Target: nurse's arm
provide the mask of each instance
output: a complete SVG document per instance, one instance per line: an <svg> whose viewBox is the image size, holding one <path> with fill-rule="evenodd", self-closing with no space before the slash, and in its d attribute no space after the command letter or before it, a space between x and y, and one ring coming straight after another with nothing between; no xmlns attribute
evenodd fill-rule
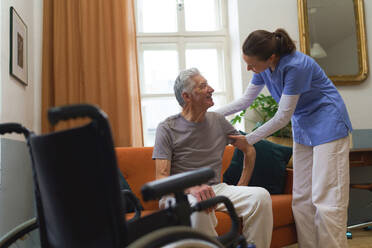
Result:
<svg viewBox="0 0 372 248"><path fill-rule="evenodd" d="M257 85L250 83L242 96L238 99L230 103L215 110L215 112L219 113L225 116L247 109L252 103L264 87L264 85Z"/></svg>
<svg viewBox="0 0 372 248"><path fill-rule="evenodd" d="M278 110L272 119L271 119L251 133L246 136L248 143L252 145L261 140L265 138L284 127L288 124L296 108L300 95L282 95L279 103Z"/></svg>

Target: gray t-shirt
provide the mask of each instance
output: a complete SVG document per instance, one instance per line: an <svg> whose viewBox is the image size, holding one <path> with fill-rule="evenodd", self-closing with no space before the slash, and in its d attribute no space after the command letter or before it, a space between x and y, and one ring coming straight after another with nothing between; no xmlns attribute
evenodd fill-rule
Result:
<svg viewBox="0 0 372 248"><path fill-rule="evenodd" d="M174 115L169 117L158 125L157 129L154 149L153 154L153 159L165 159L171 161L171 169L170 174L172 175L183 172L192 171L204 167L211 167L215 172L215 177L208 182L209 185L220 183L221 177L222 158L225 147L230 141L227 136L229 134L239 134L231 124L220 114L213 112L207 112L203 121L199 123L190 122L183 118L181 114Z"/></svg>

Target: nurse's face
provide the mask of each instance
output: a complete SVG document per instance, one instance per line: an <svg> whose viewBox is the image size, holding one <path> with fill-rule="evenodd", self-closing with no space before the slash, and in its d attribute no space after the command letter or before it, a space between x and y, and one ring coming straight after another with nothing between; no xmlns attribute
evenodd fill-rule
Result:
<svg viewBox="0 0 372 248"><path fill-rule="evenodd" d="M255 56L251 56L243 55L243 58L247 65L247 71L248 71L252 70L253 72L258 73L265 71L267 68L271 66L273 58L273 56L266 60L260 60Z"/></svg>

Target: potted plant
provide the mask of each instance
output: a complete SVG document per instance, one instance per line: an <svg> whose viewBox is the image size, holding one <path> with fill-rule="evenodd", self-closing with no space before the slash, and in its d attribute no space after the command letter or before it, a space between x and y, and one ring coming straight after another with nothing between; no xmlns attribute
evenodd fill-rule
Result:
<svg viewBox="0 0 372 248"><path fill-rule="evenodd" d="M278 109L278 103L274 100L272 96L265 96L264 94L260 94L253 102L249 108L256 112L260 120L256 122L255 127L251 130L253 131L260 127L274 116ZM292 132L291 121L286 126L272 134L272 137L280 137L282 140L288 140L283 142L278 142L280 143L284 143L287 145L292 145ZM243 110L232 119L231 122L233 125L238 122L240 123L245 114L247 110ZM276 138L270 138L270 140L275 140L274 143L278 143ZM286 139L282 139L283 138L288 138Z"/></svg>

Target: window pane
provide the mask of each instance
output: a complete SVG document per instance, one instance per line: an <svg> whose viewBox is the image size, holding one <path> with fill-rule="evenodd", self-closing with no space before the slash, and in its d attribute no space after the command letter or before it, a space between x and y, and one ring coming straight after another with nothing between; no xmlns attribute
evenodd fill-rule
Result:
<svg viewBox="0 0 372 248"><path fill-rule="evenodd" d="M177 6L175 0L138 0L137 10L139 22L139 32L150 32L154 33L159 32L177 32Z"/></svg>
<svg viewBox="0 0 372 248"><path fill-rule="evenodd" d="M221 67L221 53L217 48L205 48L195 49L186 49L186 67L188 68L195 67L199 69L201 73L207 80L209 84L213 87L215 91L224 91L223 82L223 75L221 72L222 68Z"/></svg>
<svg viewBox="0 0 372 248"><path fill-rule="evenodd" d="M227 104L227 97L224 95L213 95L214 106L213 106L207 111L214 111L219 108L222 107ZM244 118L242 118L242 120L240 123L238 122L233 125L235 129L240 130L245 130L244 123ZM226 118L229 120L229 121L235 117L237 115L241 113L239 112L233 114Z"/></svg>
<svg viewBox="0 0 372 248"><path fill-rule="evenodd" d="M176 114L180 112L180 107L175 97L165 97L161 98L142 98L142 114L143 122L144 142L145 146L154 146L156 128L160 122L164 120L168 117L172 115Z"/></svg>
<svg viewBox="0 0 372 248"><path fill-rule="evenodd" d="M208 111L213 111L225 105L226 105L226 96L224 95L217 95L213 94L212 98L213 98L214 104L210 109L209 107Z"/></svg>
<svg viewBox="0 0 372 248"><path fill-rule="evenodd" d="M142 116L143 120L144 142L144 146L153 146L155 141L155 135L158 124L170 116L181 112L181 108L176 100L174 96L170 97L154 98L142 98ZM226 105L226 95L213 95L214 106L209 109L209 111L212 111L219 107Z"/></svg>
<svg viewBox="0 0 372 248"><path fill-rule="evenodd" d="M185 12L185 27L187 31L214 31L220 29L220 14L218 0L184 0Z"/></svg>
<svg viewBox="0 0 372 248"><path fill-rule="evenodd" d="M174 49L172 49L172 44L168 44L166 45L162 45L168 47L165 49L158 45L158 48L154 47L150 48L144 48L143 53L143 79L141 83L142 94L170 93L173 93L173 85L178 73L179 68L178 63L178 53L175 45L173 45Z"/></svg>

